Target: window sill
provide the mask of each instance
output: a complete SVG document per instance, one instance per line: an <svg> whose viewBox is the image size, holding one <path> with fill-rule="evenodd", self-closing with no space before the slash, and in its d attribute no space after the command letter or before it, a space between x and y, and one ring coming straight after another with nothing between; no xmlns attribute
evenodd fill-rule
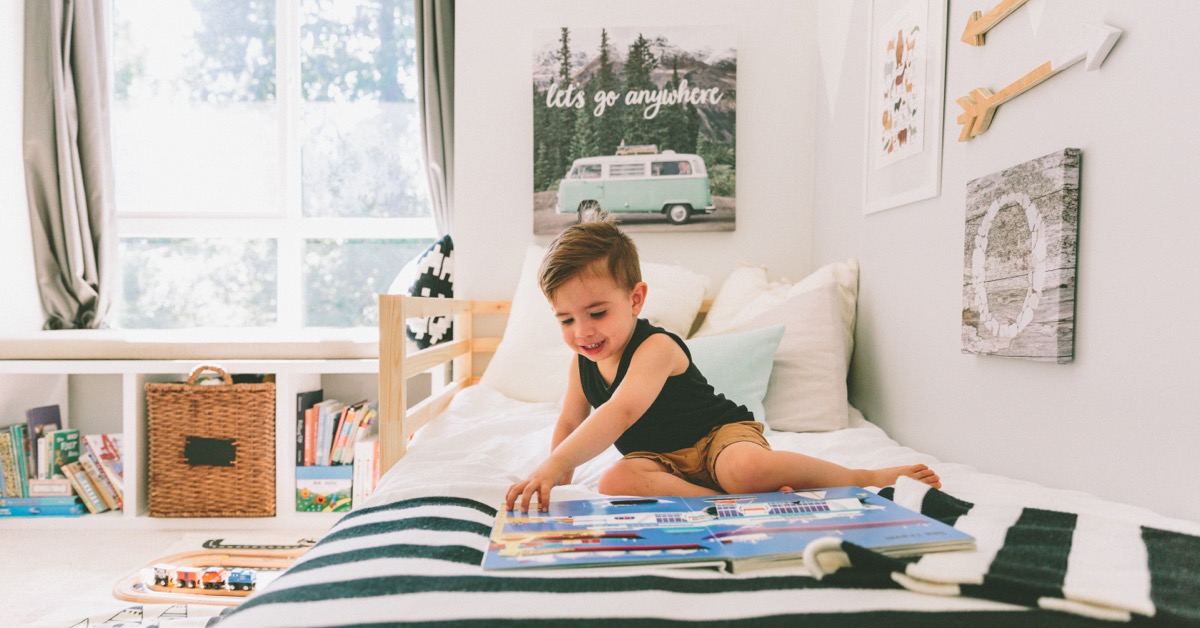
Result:
<svg viewBox="0 0 1200 628"><path fill-rule="evenodd" d="M221 328L217 329L153 330L66 330L42 331L16 336L0 337L0 360L240 360L374 359L378 357L378 332L376 328L290 330Z"/></svg>

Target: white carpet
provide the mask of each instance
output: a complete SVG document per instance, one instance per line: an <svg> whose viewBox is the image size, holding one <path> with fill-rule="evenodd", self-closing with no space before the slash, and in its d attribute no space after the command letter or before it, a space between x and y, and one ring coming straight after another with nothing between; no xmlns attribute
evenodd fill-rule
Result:
<svg viewBox="0 0 1200 628"><path fill-rule="evenodd" d="M226 543L293 543L302 538L319 538L325 528L310 530L289 529L275 532L226 530L201 532L173 530L121 529L92 530L82 529L0 529L0 596L5 602L4 617L0 622L3 626L27 626L41 628L79 626L84 618L115 615L139 604L114 598L111 590L118 581L163 556L183 552L201 550L204 540L220 538ZM196 608L192 611L204 613L205 609Z"/></svg>

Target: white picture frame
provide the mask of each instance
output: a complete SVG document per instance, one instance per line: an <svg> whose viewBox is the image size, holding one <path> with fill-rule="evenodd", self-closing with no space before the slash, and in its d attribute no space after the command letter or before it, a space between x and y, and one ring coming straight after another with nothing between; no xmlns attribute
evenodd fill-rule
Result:
<svg viewBox="0 0 1200 628"><path fill-rule="evenodd" d="M947 17L947 0L870 0L868 23L868 70L865 114L866 136L864 148L863 213L869 214L938 196L940 192L945 96L945 68ZM897 42L905 47L898 57L895 51Z"/></svg>

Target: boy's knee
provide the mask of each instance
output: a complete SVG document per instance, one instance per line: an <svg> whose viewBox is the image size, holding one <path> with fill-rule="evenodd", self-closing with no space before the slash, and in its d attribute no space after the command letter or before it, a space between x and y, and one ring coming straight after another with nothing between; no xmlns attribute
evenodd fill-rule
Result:
<svg viewBox="0 0 1200 628"><path fill-rule="evenodd" d="M750 455L739 455L744 452L735 453L731 450L723 453L732 455L724 455L718 459L719 463L716 470L719 477L715 478L722 490L728 493L748 493L774 490L779 487L763 487L763 475L761 471L762 463L753 451Z"/></svg>
<svg viewBox="0 0 1200 628"><path fill-rule="evenodd" d="M598 491L603 494L610 495L614 495L629 494L627 489L630 485L630 472L621 464L619 463L609 468L603 473L598 482Z"/></svg>

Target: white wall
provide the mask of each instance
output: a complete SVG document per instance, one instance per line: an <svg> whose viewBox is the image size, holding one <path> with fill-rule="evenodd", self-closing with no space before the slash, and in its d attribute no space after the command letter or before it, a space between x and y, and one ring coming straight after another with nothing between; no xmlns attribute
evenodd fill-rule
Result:
<svg viewBox="0 0 1200 628"><path fill-rule="evenodd" d="M1165 514L1200 519L1200 455L1200 370L1195 365L1200 346L1196 314L1200 312L1196 148L1200 135L1200 67L1195 63L1193 25L1200 21L1200 4L1182 0L1150 3L1115 0L1033 0L988 33L986 47L972 48L958 41L969 13L995 4L990 0L955 1L950 6L942 193L936 198L864 217L861 212L867 5L861 0L853 4L840 88L829 106L823 91L816 119L818 147L814 253L816 262L857 255L862 264L859 338L852 371L852 401L901 442L949 461L966 462L988 471L1149 506ZM1074 363L1059 365L960 354L965 188L967 181L1066 147L1083 150ZM1098 73L1074 66L1000 108L988 133L959 144L956 98L974 87L1001 88L1076 40L1081 23L1103 21L1126 31ZM842 21L821 19L822 35ZM1037 32L1030 18L1041 12Z"/></svg>
<svg viewBox="0 0 1200 628"><path fill-rule="evenodd" d="M456 8L456 211L453 230L456 247L456 294L477 298L510 298L528 244L547 244L551 237L532 235L532 174L531 35L533 28L585 26L627 27L663 25L725 26L738 31L737 229L731 233L640 233L633 236L644 260L685 264L711 277L714 290L739 261L767 266L778 275L798 278L810 269L812 242L808 232L812 213L816 60L811 53L816 19L812 4L778 0L756 2L752 11L738 3L715 0L617 1L590 3L543 0L516 2L460 0Z"/></svg>
<svg viewBox="0 0 1200 628"><path fill-rule="evenodd" d="M0 270L0 294L5 298L0 313L0 329L7 333L38 330L41 326L41 311L37 296L25 189L22 150L23 70L23 36L24 2L0 2L0 77L4 78L5 89L0 90Z"/></svg>

